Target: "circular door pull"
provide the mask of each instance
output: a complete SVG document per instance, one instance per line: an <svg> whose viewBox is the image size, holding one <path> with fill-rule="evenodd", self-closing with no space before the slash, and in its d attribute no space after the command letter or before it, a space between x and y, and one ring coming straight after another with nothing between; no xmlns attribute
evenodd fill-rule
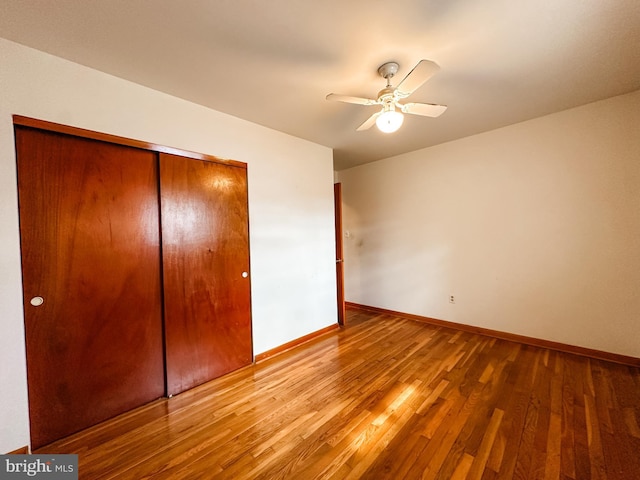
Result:
<svg viewBox="0 0 640 480"><path fill-rule="evenodd" d="M43 297L38 296L34 296L30 301L30 304L35 307L41 306L44 302L44 301Z"/></svg>
<svg viewBox="0 0 640 480"><path fill-rule="evenodd" d="M242 276L243 278L247 278L248 276L248 272L244 271L243 273L242 271Z"/></svg>

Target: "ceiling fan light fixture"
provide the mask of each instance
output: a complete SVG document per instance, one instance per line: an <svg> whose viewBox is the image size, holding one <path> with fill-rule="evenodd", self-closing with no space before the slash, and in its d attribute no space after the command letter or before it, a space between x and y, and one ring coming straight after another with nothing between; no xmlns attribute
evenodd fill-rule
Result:
<svg viewBox="0 0 640 480"><path fill-rule="evenodd" d="M378 116L376 120L376 125L381 132L388 133L392 133L398 130L401 126L403 122L404 118L403 114L397 111L393 110L387 110Z"/></svg>

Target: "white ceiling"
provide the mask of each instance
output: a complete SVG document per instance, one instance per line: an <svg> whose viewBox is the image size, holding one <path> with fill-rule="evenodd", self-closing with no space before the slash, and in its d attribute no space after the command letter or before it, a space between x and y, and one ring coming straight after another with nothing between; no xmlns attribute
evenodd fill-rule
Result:
<svg viewBox="0 0 640 480"><path fill-rule="evenodd" d="M341 169L452 140L572 107L640 89L640 0L179 0L0 0L0 36L5 38L280 131L334 148L335 168ZM373 98L385 83L377 74L378 65L392 60L401 64L396 83L421 59L434 60L442 69L409 98L413 101L448 105L448 110L439 118L407 116L400 131L386 135L373 128L362 133L354 130L378 108L325 101L329 92Z"/></svg>

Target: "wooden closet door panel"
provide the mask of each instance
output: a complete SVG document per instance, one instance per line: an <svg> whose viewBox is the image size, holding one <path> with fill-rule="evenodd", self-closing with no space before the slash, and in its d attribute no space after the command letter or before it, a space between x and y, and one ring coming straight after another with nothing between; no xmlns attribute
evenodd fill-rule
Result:
<svg viewBox="0 0 640 480"><path fill-rule="evenodd" d="M175 394L251 363L252 349L249 276L243 278L243 272L249 272L248 210L246 169L167 154L160 154L162 244L164 289L167 390L169 394Z"/></svg>
<svg viewBox="0 0 640 480"><path fill-rule="evenodd" d="M160 270L159 219L156 153L17 126L16 137L28 379L32 448L38 447L162 396L164 389ZM42 306L33 306L29 300L38 296L44 299Z"/></svg>

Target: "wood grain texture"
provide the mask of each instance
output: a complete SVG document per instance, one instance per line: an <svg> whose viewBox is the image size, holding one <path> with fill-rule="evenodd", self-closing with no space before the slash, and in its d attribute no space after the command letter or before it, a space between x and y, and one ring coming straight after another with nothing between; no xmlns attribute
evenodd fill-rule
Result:
<svg viewBox="0 0 640 480"><path fill-rule="evenodd" d="M640 367L640 358L567 344L505 332L438 319L411 314L365 305L358 304L351 302L346 302L346 306L350 308L368 311L381 314L386 314L423 322L438 326L457 329L462 331L474 333L534 346L540 347L612 362L619 363L626 365Z"/></svg>
<svg viewBox="0 0 640 480"><path fill-rule="evenodd" d="M40 446L164 395L164 379L160 282L160 256L156 153L17 126L16 133L26 343L32 448ZM38 295L45 300L41 306L32 306L29 300Z"/></svg>
<svg viewBox="0 0 640 480"><path fill-rule="evenodd" d="M217 379L168 400L160 400L39 450L51 453L79 453L80 478L87 479L369 479L497 479L628 480L640 478L638 415L640 411L640 369L371 312L348 309L348 326L299 347Z"/></svg>
<svg viewBox="0 0 640 480"><path fill-rule="evenodd" d="M247 181L245 169L226 165L160 153L160 182L166 361L167 381L167 394L173 395L251 363L253 359L251 320Z"/></svg>
<svg viewBox="0 0 640 480"><path fill-rule="evenodd" d="M74 136L82 138L86 138L119 145L132 147L160 153L164 153L229 165L231 165L242 168L247 168L247 164L236 160L224 159L211 155L204 154L171 147L154 143L142 141L104 133L32 118L18 115L13 115L13 121L15 125L30 127Z"/></svg>

